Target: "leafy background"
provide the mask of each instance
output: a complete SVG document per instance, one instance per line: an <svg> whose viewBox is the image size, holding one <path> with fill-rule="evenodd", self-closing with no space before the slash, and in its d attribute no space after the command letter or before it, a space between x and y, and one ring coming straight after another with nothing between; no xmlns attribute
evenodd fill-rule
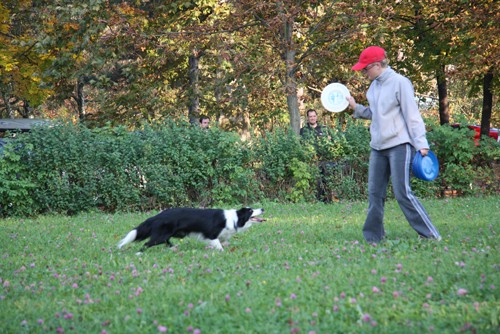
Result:
<svg viewBox="0 0 500 334"><path fill-rule="evenodd" d="M464 119L469 123L480 123L483 117L486 125L499 127L498 100L499 31L500 11L495 0L459 1L318 1L286 0L277 2L249 0L231 1L208 0L128 1L85 0L77 3L66 1L3 0L0 7L0 117L43 117L81 122L90 127L112 125L134 128L144 123L171 119L195 122L199 114L208 114L221 128L234 130L247 137L258 131L274 131L274 127L289 126L297 132L307 108L314 107L322 111L319 100L321 90L332 81L346 84L357 101L364 102L368 82L350 69L366 45L382 45L387 51L391 66L411 79L428 116L437 116L443 124ZM345 115L324 115L323 121L333 127L344 122ZM494 94L490 102L488 93Z"/></svg>

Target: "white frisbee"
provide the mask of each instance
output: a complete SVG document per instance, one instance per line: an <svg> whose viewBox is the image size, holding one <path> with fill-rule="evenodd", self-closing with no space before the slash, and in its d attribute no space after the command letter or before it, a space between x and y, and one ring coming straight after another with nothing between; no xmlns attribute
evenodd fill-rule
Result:
<svg viewBox="0 0 500 334"><path fill-rule="evenodd" d="M348 91L347 87L339 83L333 83L326 86L323 90L321 96L321 100L323 107L327 110L331 112L340 112L344 110L348 107L349 103L346 99L346 97L350 96L349 89Z"/></svg>

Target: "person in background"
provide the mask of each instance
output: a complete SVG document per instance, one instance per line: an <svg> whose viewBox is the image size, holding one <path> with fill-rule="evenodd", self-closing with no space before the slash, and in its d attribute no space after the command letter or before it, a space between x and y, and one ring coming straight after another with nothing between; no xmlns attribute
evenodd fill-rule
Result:
<svg viewBox="0 0 500 334"><path fill-rule="evenodd" d="M209 128L210 118L207 116L201 116L199 120L200 123L200 127L203 129L207 129Z"/></svg>
<svg viewBox="0 0 500 334"><path fill-rule="evenodd" d="M360 71L372 82L366 94L369 106L358 104L352 96L346 97L349 103L349 107L354 110L353 117L358 118L370 119L371 147L368 182L369 204L367 216L363 229L363 235L366 241L376 243L382 240L385 235L383 220L387 186L391 177L394 195L409 224L423 238L441 240L441 236L433 224L428 214L422 205L412 192L410 181L410 168L413 155L417 149L424 157L429 152L429 146L426 136L426 129L415 99L413 86L409 79L394 71L388 64L385 50L378 46L371 46L362 51L358 62L351 69L355 71Z"/></svg>
<svg viewBox="0 0 500 334"><path fill-rule="evenodd" d="M300 129L300 135L302 139L311 143L312 143L316 150L319 161L319 169L320 177L317 182L316 198L320 201L325 202L329 201L325 189L327 175L335 165L334 162L326 161L321 157L320 148L320 140L331 140L332 138L329 130L326 126L322 125L317 122L317 113L313 108L306 111L308 120L306 125Z"/></svg>
<svg viewBox="0 0 500 334"><path fill-rule="evenodd" d="M306 125L300 129L300 135L305 138L311 138L313 135L315 139L317 137L327 136L328 139L331 140L331 137L327 128L321 124L317 123L317 112L313 109L309 109L307 112L307 118L308 120Z"/></svg>

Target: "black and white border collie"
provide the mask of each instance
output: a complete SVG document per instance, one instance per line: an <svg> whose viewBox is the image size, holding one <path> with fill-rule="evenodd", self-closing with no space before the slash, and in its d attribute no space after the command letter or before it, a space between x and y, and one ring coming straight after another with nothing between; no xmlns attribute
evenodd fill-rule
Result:
<svg viewBox="0 0 500 334"><path fill-rule="evenodd" d="M249 228L253 223L262 221L264 220L256 217L264 213L264 209L261 208L253 209L249 207L245 207L238 210L183 208L172 208L161 212L155 216L149 218L127 234L125 238L120 241L118 245L119 249L128 244L135 241L140 241L150 238L140 250L138 254L148 248L157 245L165 243L172 247L170 240L172 237L176 238L193 237L208 242L209 245L219 250L224 250L220 240L225 241L235 234L243 231Z"/></svg>

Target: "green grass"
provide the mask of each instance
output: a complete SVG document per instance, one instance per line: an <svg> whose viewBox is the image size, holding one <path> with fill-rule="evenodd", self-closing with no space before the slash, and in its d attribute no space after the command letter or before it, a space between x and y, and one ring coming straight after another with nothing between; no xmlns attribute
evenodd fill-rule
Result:
<svg viewBox="0 0 500 334"><path fill-rule="evenodd" d="M265 204L267 221L233 238L223 252L205 248L205 244L194 240L173 240L178 246L175 251L162 246L151 248L140 256L134 255L141 245L136 243L117 251L116 244L128 231L153 213L83 214L74 217L44 216L33 219L0 219L0 332L5 333L159 333L166 329L167 333L403 333L499 333L499 308L498 299L500 258L498 254L499 197L422 201L443 237L441 242L418 239L394 201L387 202L386 217L387 242L374 246L364 242L361 233L367 203L301 204L291 205Z"/></svg>

